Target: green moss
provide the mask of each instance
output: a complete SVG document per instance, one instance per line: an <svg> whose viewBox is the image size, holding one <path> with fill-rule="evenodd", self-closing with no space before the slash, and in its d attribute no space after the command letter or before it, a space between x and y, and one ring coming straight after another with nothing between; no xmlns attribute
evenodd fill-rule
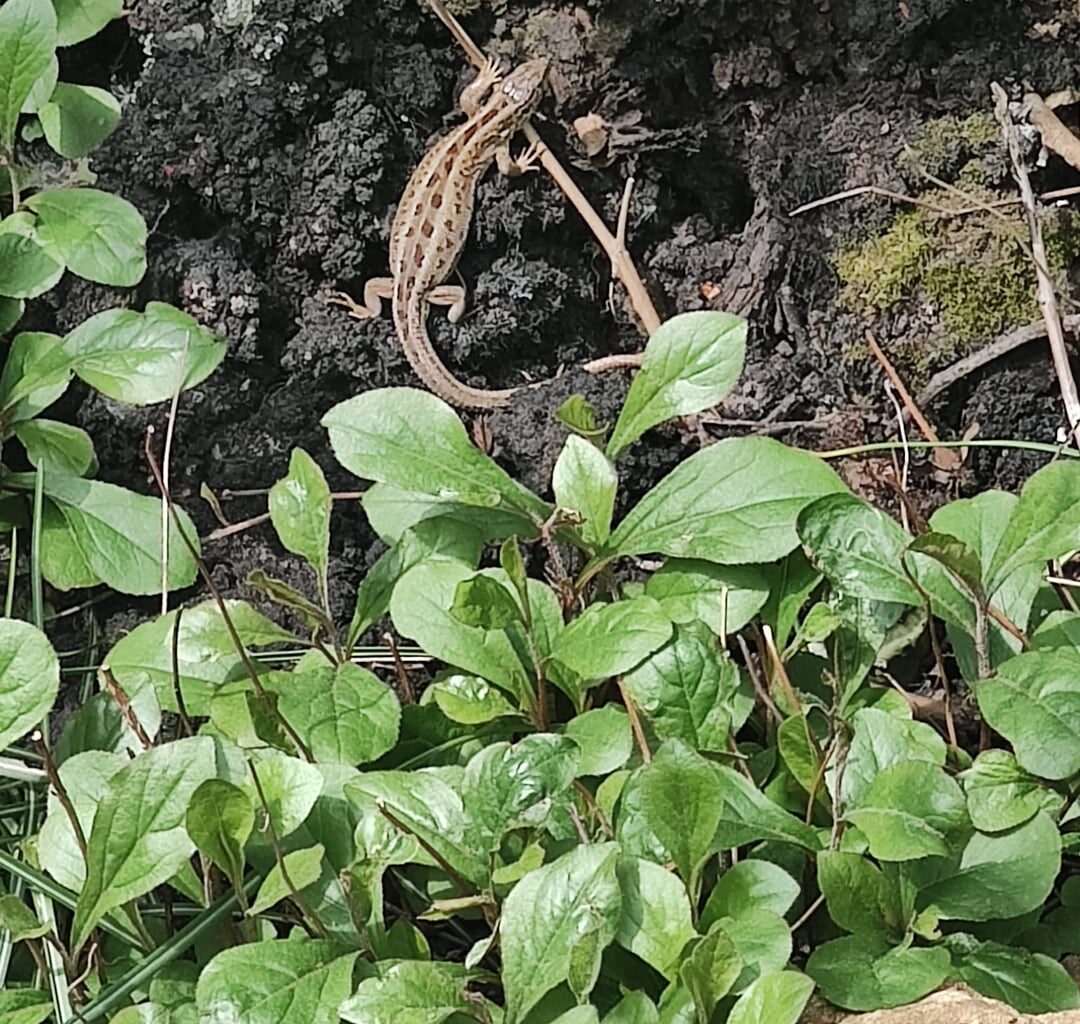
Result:
<svg viewBox="0 0 1080 1024"><path fill-rule="evenodd" d="M1000 141L1000 132L991 113L977 112L965 117L947 116L930 121L925 126L921 138L911 144L900 159L901 165L916 173L925 170L937 177L955 178L964 174L967 165L973 163L977 165L981 157L997 147Z"/></svg>

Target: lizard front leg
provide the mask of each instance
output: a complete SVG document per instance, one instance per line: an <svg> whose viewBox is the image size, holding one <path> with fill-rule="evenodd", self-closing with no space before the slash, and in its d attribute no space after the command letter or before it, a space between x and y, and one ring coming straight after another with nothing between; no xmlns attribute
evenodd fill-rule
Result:
<svg viewBox="0 0 1080 1024"><path fill-rule="evenodd" d="M531 171L536 171L543 151L543 143L538 142L531 144L515 158L511 155L508 143L501 146L495 151L495 160L500 173L511 177L515 177Z"/></svg>
<svg viewBox="0 0 1080 1024"><path fill-rule="evenodd" d="M368 279L364 287L364 302L360 303L347 293L339 291L331 292L325 300L329 304L341 306L347 309L351 317L360 320L365 320L380 315L383 300L388 301L393 297L394 279L389 277Z"/></svg>
<svg viewBox="0 0 1080 1024"><path fill-rule="evenodd" d="M464 88L459 98L459 105L465 114L471 117L479 110L496 84L501 80L499 61L495 58L489 57L474 79Z"/></svg>

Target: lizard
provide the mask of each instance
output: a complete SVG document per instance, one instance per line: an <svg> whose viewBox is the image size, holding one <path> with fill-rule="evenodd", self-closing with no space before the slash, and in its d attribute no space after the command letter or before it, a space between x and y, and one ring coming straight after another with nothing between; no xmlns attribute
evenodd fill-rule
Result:
<svg viewBox="0 0 1080 1024"><path fill-rule="evenodd" d="M425 321L429 304L449 305L448 320L456 323L465 310L465 288L444 283L454 269L469 232L477 183L494 160L502 174L517 175L534 168L540 150L532 145L515 160L509 153L510 138L522 127L539 101L548 67L547 59L529 60L502 77L496 61L490 59L463 91L459 102L468 119L434 144L411 175L392 222L389 245L391 277L374 278L365 283L363 304L340 292L330 294L328 302L346 307L354 318L363 320L380 314L383 300L390 300L396 333L403 350L415 373L437 396L457 407L482 409L503 406L518 389L483 390L467 386L455 378L433 351Z"/></svg>

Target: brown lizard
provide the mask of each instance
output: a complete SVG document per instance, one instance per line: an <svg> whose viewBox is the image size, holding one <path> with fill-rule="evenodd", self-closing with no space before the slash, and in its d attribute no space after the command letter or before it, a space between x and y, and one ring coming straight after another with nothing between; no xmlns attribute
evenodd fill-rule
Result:
<svg viewBox="0 0 1080 1024"><path fill-rule="evenodd" d="M453 270L467 238L478 181L494 159L503 174L516 175L532 168L539 154L532 146L515 160L510 156L508 143L529 117L540 97L549 62L540 58L523 63L503 78L492 60L463 91L459 104L469 118L430 148L408 182L392 224L389 247L391 277L368 280L362 305L343 293L333 293L328 301L347 307L353 317L363 320L379 314L383 300L390 300L397 335L411 367L432 392L453 405L470 409L502 406L517 389L491 391L472 388L455 379L433 350L425 327L428 303L448 305L450 322L456 322L464 312L465 288L444 283Z"/></svg>

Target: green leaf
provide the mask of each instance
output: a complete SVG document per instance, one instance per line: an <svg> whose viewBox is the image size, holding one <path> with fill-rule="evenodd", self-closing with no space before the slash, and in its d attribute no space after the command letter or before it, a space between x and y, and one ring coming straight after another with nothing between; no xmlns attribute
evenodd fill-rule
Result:
<svg viewBox="0 0 1080 1024"><path fill-rule="evenodd" d="M496 688L476 676L457 674L452 674L431 684L424 692L421 698L421 705L433 700L445 716L454 722L466 725L481 725L500 717L514 714L515 710Z"/></svg>
<svg viewBox="0 0 1080 1024"><path fill-rule="evenodd" d="M69 159L85 157L99 146L115 129L120 119L120 104L108 91L92 86L73 85L61 82L56 84L49 100L37 110L46 140L55 152Z"/></svg>
<svg viewBox="0 0 1080 1024"><path fill-rule="evenodd" d="M555 419L572 431L588 439L601 439L606 431L605 427L599 425L597 411L582 395L574 393L555 410Z"/></svg>
<svg viewBox="0 0 1080 1024"><path fill-rule="evenodd" d="M744 368L747 322L727 312L699 311L680 314L664 322L650 337L645 350L640 371L634 379L607 446L607 455L613 459L649 429L667 420L700 412L718 404L730 391Z"/></svg>
<svg viewBox="0 0 1080 1024"><path fill-rule="evenodd" d="M19 299L12 299L0 293L0 337L4 336L19 322L25 310L25 303Z"/></svg>
<svg viewBox="0 0 1080 1024"><path fill-rule="evenodd" d="M302 448L295 448L291 454L288 474L273 485L269 491L268 508L271 520L281 542L287 550L304 558L322 579L327 572L332 502L328 485L318 464Z"/></svg>
<svg viewBox="0 0 1080 1024"><path fill-rule="evenodd" d="M959 787L941 768L924 761L912 761L895 765L880 773L863 795L856 808L847 812L846 817L867 836L871 854L879 860L902 861L937 855L949 855L950 837L967 825L966 803Z"/></svg>
<svg viewBox="0 0 1080 1024"><path fill-rule="evenodd" d="M692 748L704 752L726 752L733 724L740 725L750 707L740 709L740 680L737 668L720 648L712 635L700 628L678 626L671 640L624 676L623 685L642 713L647 717L660 740L679 739Z"/></svg>
<svg viewBox="0 0 1080 1024"><path fill-rule="evenodd" d="M143 753L110 779L100 802L88 840L86 885L80 895L72 927L72 950L79 951L103 914L150 891L177 873L195 849L183 825L188 802L198 785L214 775L214 743L207 737L195 737L175 741Z"/></svg>
<svg viewBox="0 0 1080 1024"><path fill-rule="evenodd" d="M574 945L595 932L597 948L602 949L615 937L620 911L620 891L616 876L617 846L612 843L579 846L555 861L526 875L515 887L504 902L500 929L503 966L502 979L506 1000L504 1024L518 1024L542 996L568 977Z"/></svg>
<svg viewBox="0 0 1080 1024"><path fill-rule="evenodd" d="M209 600L183 610L179 617L175 611L139 625L115 644L103 660L130 699L151 687L161 708L178 712L177 687L182 695L187 714L195 716L208 716L212 694L224 683L247 678L244 667L215 600ZM296 643L295 638L242 601L228 600L224 605L244 647L253 648L282 643ZM177 653L175 675L172 652L175 645Z"/></svg>
<svg viewBox="0 0 1080 1024"><path fill-rule="evenodd" d="M1025 1014L1039 1014L1070 1010L1080 1006L1080 995L1075 982L1060 963L1046 956L994 942L973 943L962 955L954 956L954 969L959 978L981 994L1001 1001Z"/></svg>
<svg viewBox="0 0 1080 1024"><path fill-rule="evenodd" d="M824 998L846 1009L864 1011L900 1006L914 1002L933 991L945 980L950 968L950 954L943 948L890 948L886 940L853 935L827 942L815 949L806 965L806 973L817 983Z"/></svg>
<svg viewBox="0 0 1080 1024"><path fill-rule="evenodd" d="M7 1024L41 1024L51 1016L54 1008L53 1001L48 993L28 988L7 988L0 991L0 1018Z"/></svg>
<svg viewBox="0 0 1080 1024"><path fill-rule="evenodd" d="M128 309L112 309L92 316L64 338L64 349L74 371L85 382L111 399L136 405L147 405L169 400L177 391L193 387L204 381L225 357L225 344L190 316L165 303L150 302L143 313Z"/></svg>
<svg viewBox="0 0 1080 1024"><path fill-rule="evenodd" d="M121 593L137 595L158 594L162 584L161 557L161 504L159 500L132 492L108 483L65 475L54 471L45 473L44 492L58 515L43 525L43 547L52 542L56 534L68 534L70 541L87 568L99 579ZM197 567L170 516L169 526L168 586L171 590L187 586L195 581ZM177 510L185 533L198 549L198 536L193 523L183 510ZM60 589L67 589L71 581L58 578L46 569L46 578Z"/></svg>
<svg viewBox="0 0 1080 1024"><path fill-rule="evenodd" d="M1061 866L1061 838L1056 826L1045 812L1039 812L1034 818L1015 829L992 835L977 833L968 841L958 861L938 872L935 881L920 890L919 906L931 907L940 917L973 921L983 921L1015 917L1038 908L1048 897Z"/></svg>
<svg viewBox="0 0 1080 1024"><path fill-rule="evenodd" d="M733 769L722 765L712 765L717 778L716 784L723 801L721 820L715 840L716 849L728 849L762 840L774 840L799 846L808 851L818 851L820 842L815 832L801 821L775 804L741 774Z"/></svg>
<svg viewBox="0 0 1080 1024"><path fill-rule="evenodd" d="M829 915L838 926L846 931L858 934L884 935L887 929L883 911L886 899L886 882L881 870L868 859L858 854L836 850L823 850L817 854L817 873L819 889L826 898Z"/></svg>
<svg viewBox="0 0 1080 1024"><path fill-rule="evenodd" d="M666 642L672 633L672 624L657 602L651 597L641 596L608 604L592 604L557 637L551 653L555 659L586 680L604 679L627 671Z"/></svg>
<svg viewBox="0 0 1080 1024"><path fill-rule="evenodd" d="M95 473L98 465L93 443L88 434L80 428L64 423L41 418L36 418L15 424L14 435L24 445L29 463L72 476L84 476Z"/></svg>
<svg viewBox="0 0 1080 1024"><path fill-rule="evenodd" d="M459 583L455 589L454 600L450 610L451 616L466 626L488 630L503 630L515 623L523 622L523 614L513 596L500 582L489 576L475 575Z"/></svg>
<svg viewBox="0 0 1080 1024"><path fill-rule="evenodd" d="M547 817L551 802L557 797L565 795L578 772L579 748L568 738L546 733L536 733L514 744L499 743L486 746L466 764L461 790L461 801L472 822L469 838L474 848L490 854L497 850L505 833L514 828L539 824Z"/></svg>
<svg viewBox="0 0 1080 1024"><path fill-rule="evenodd" d="M0 295L15 299L31 299L39 296L52 288L63 276L65 267L58 254L51 250L38 235L33 216L21 210L0 221ZM26 0L32 3L42 3L46 0ZM10 2L3 8L4 12L11 6Z"/></svg>
<svg viewBox="0 0 1080 1024"><path fill-rule="evenodd" d="M333 452L344 467L363 479L389 484L399 489L438 498L438 502L512 511L520 517L522 531L531 536L535 531L535 525L548 519L552 509L512 478L471 443L461 421L448 405L429 393L406 387L373 390L334 406L320 421L328 429Z"/></svg>
<svg viewBox="0 0 1080 1024"><path fill-rule="evenodd" d="M145 251L147 230L141 214L129 202L113 194L90 188L74 189L66 188L35 193L24 201L24 206L38 214L36 228L43 245L55 248L69 270L90 281L122 287L132 287L140 281L146 269Z"/></svg>
<svg viewBox="0 0 1080 1024"><path fill-rule="evenodd" d="M401 714L400 704L392 689L367 670L348 662L335 666L328 663L322 655L314 652L305 656L292 672L272 672L266 679L266 687L278 694L278 709L299 735L318 762L362 765L376 760L393 747L398 738Z"/></svg>
<svg viewBox="0 0 1080 1024"><path fill-rule="evenodd" d="M608 704L575 716L567 724L564 731L580 748L580 760L577 771L579 776L606 776L622 767L631 756L633 749L633 742L628 715L624 709L615 704Z"/></svg>
<svg viewBox="0 0 1080 1024"><path fill-rule="evenodd" d="M202 1020L241 1021L245 1024L338 1024L338 1006L350 995L355 952L335 957L335 948L330 942L301 938L257 942L227 949L217 954L203 970L197 983L196 998Z"/></svg>
<svg viewBox="0 0 1080 1024"><path fill-rule="evenodd" d="M618 479L614 468L599 448L576 434L569 434L553 470L552 486L558 507L576 512L581 518L580 534L586 545L599 546L609 537Z"/></svg>
<svg viewBox="0 0 1080 1024"><path fill-rule="evenodd" d="M239 881L244 865L244 847L253 830L255 819L254 805L244 790L222 779L209 779L200 784L192 794L185 816L185 828L192 841L201 853L226 873L230 880Z"/></svg>
<svg viewBox="0 0 1080 1024"><path fill-rule="evenodd" d="M340 1006L340 1016L352 1024L438 1024L455 1015L473 1016L474 1010L467 991L467 978L456 964L406 960L390 965L378 976L363 979L353 995Z"/></svg>
<svg viewBox="0 0 1080 1024"><path fill-rule="evenodd" d="M256 807L267 812L279 840L283 839L299 828L306 820L323 788L323 776L318 767L300 759L275 750L266 750L251 762L251 770L257 773L265 805L249 776L242 785Z"/></svg>
<svg viewBox="0 0 1080 1024"><path fill-rule="evenodd" d="M1027 651L1005 662L993 677L979 681L974 688L979 708L989 725L1010 742L1021 767L1040 777L1055 780L1065 779L1080 771L1080 652L1067 649Z"/></svg>
<svg viewBox="0 0 1080 1024"><path fill-rule="evenodd" d="M792 876L775 864L765 860L749 859L738 862L724 872L714 885L699 919L699 928L707 933L716 921L723 917L740 918L755 910L768 910L779 915L785 915L801 893L801 887Z"/></svg>
<svg viewBox="0 0 1080 1024"><path fill-rule="evenodd" d="M46 636L34 626L20 620L0 618L0 749L38 726L55 701L59 687L59 660Z"/></svg>
<svg viewBox="0 0 1080 1024"><path fill-rule="evenodd" d="M8 0L0 10L0 148L10 151L14 143L17 121L23 104L38 78L46 72L52 60L57 42L57 29L55 12L48 0Z"/></svg>
<svg viewBox="0 0 1080 1024"><path fill-rule="evenodd" d="M312 847L295 850L283 856L281 863L275 863L259 888L256 898L248 912L248 916L255 916L264 912L283 900L290 897L294 891L298 892L317 881L321 873L325 849L320 843ZM287 874L291 886L284 880Z"/></svg>
<svg viewBox="0 0 1080 1024"><path fill-rule="evenodd" d="M779 971L758 978L740 997L733 1007L728 1018L728 1024L796 1024L800 1017L815 987L812 979L796 971Z"/></svg>
<svg viewBox="0 0 1080 1024"><path fill-rule="evenodd" d="M72 375L60 350L62 342L58 336L41 332L21 332L12 339L0 379L0 406L8 423L17 423L34 418L64 394Z"/></svg>
<svg viewBox="0 0 1080 1024"><path fill-rule="evenodd" d="M656 1006L647 994L639 990L632 990L625 993L619 1001L603 1018L602 1024L659 1024L659 1018Z"/></svg>
<svg viewBox="0 0 1080 1024"><path fill-rule="evenodd" d="M1060 805L1061 797L1039 779L1020 768L1014 756L1007 751L989 749L980 753L971 767L959 776L965 791L969 815L975 827L983 832L995 832L1012 828L1030 819L1040 810L1051 811Z"/></svg>
<svg viewBox="0 0 1080 1024"><path fill-rule="evenodd" d="M11 895L0 896L0 929L7 929L9 940L14 943L28 939L39 938L50 932L53 927L49 924L42 924L33 911L18 897Z"/></svg>
<svg viewBox="0 0 1080 1024"><path fill-rule="evenodd" d="M821 755L812 742L813 731L804 714L796 714L784 720L777 730L777 749L783 764L794 781L807 795L814 789L820 778L819 774ZM824 796L818 783L815 794L817 801L824 802Z"/></svg>
<svg viewBox="0 0 1080 1024"><path fill-rule="evenodd" d="M744 964L730 936L721 928L716 928L695 945L689 956L684 958L680 966L679 975L680 981L691 994L696 1008L699 1022L708 1022L721 999L726 996L743 970Z"/></svg>
<svg viewBox="0 0 1080 1024"><path fill-rule="evenodd" d="M646 580L645 594L658 600L666 614L677 624L685 626L700 620L721 637L732 634L746 626L764 606L770 592L764 566L722 566L701 560L672 558Z"/></svg>
<svg viewBox="0 0 1080 1024"><path fill-rule="evenodd" d="M696 936L686 889L678 877L651 861L635 858L625 858L619 861L617 871L621 895L621 910L616 936L618 943L635 954L671 981L677 976L682 951L688 942Z"/></svg>
<svg viewBox="0 0 1080 1024"><path fill-rule="evenodd" d="M808 505L799 515L798 532L813 561L825 574L838 591L855 597L911 605L921 605L922 599L903 571L903 554L911 539L891 517L849 494L831 494Z"/></svg>
<svg viewBox="0 0 1080 1024"><path fill-rule="evenodd" d="M38 77L23 103L21 109L21 114L35 114L46 104L56 86L59 72L59 60L54 52L46 70ZM32 126L26 125L24 129L24 141L26 138L26 130Z"/></svg>
<svg viewBox="0 0 1080 1024"><path fill-rule="evenodd" d="M1024 565L1039 564L1064 555L1080 545L1080 466L1069 460L1051 463L1034 473L1026 482L995 552L987 574L987 589L991 596L1015 570Z"/></svg>
<svg viewBox="0 0 1080 1024"><path fill-rule="evenodd" d="M795 522L801 509L820 496L844 490L844 485L829 466L809 453L790 448L766 437L744 437L723 440L685 459L638 502L610 537L603 551L603 558L654 553L732 564L774 561L798 546Z"/></svg>
<svg viewBox="0 0 1080 1024"><path fill-rule="evenodd" d="M974 596L980 596L983 592L981 561L978 554L962 541L948 534L932 531L920 535L913 540L907 549L911 552L925 555L939 563L961 582L966 589Z"/></svg>
<svg viewBox="0 0 1080 1024"><path fill-rule="evenodd" d="M744 967L731 988L737 993L747 989L758 977L781 970L792 956L792 938L788 925L782 917L768 910L752 909L737 918L721 918L713 927L713 931L722 929L732 941Z"/></svg>
<svg viewBox="0 0 1080 1024"><path fill-rule="evenodd" d="M69 46L94 36L112 20L122 16L122 0L53 0L58 22L59 46Z"/></svg>

